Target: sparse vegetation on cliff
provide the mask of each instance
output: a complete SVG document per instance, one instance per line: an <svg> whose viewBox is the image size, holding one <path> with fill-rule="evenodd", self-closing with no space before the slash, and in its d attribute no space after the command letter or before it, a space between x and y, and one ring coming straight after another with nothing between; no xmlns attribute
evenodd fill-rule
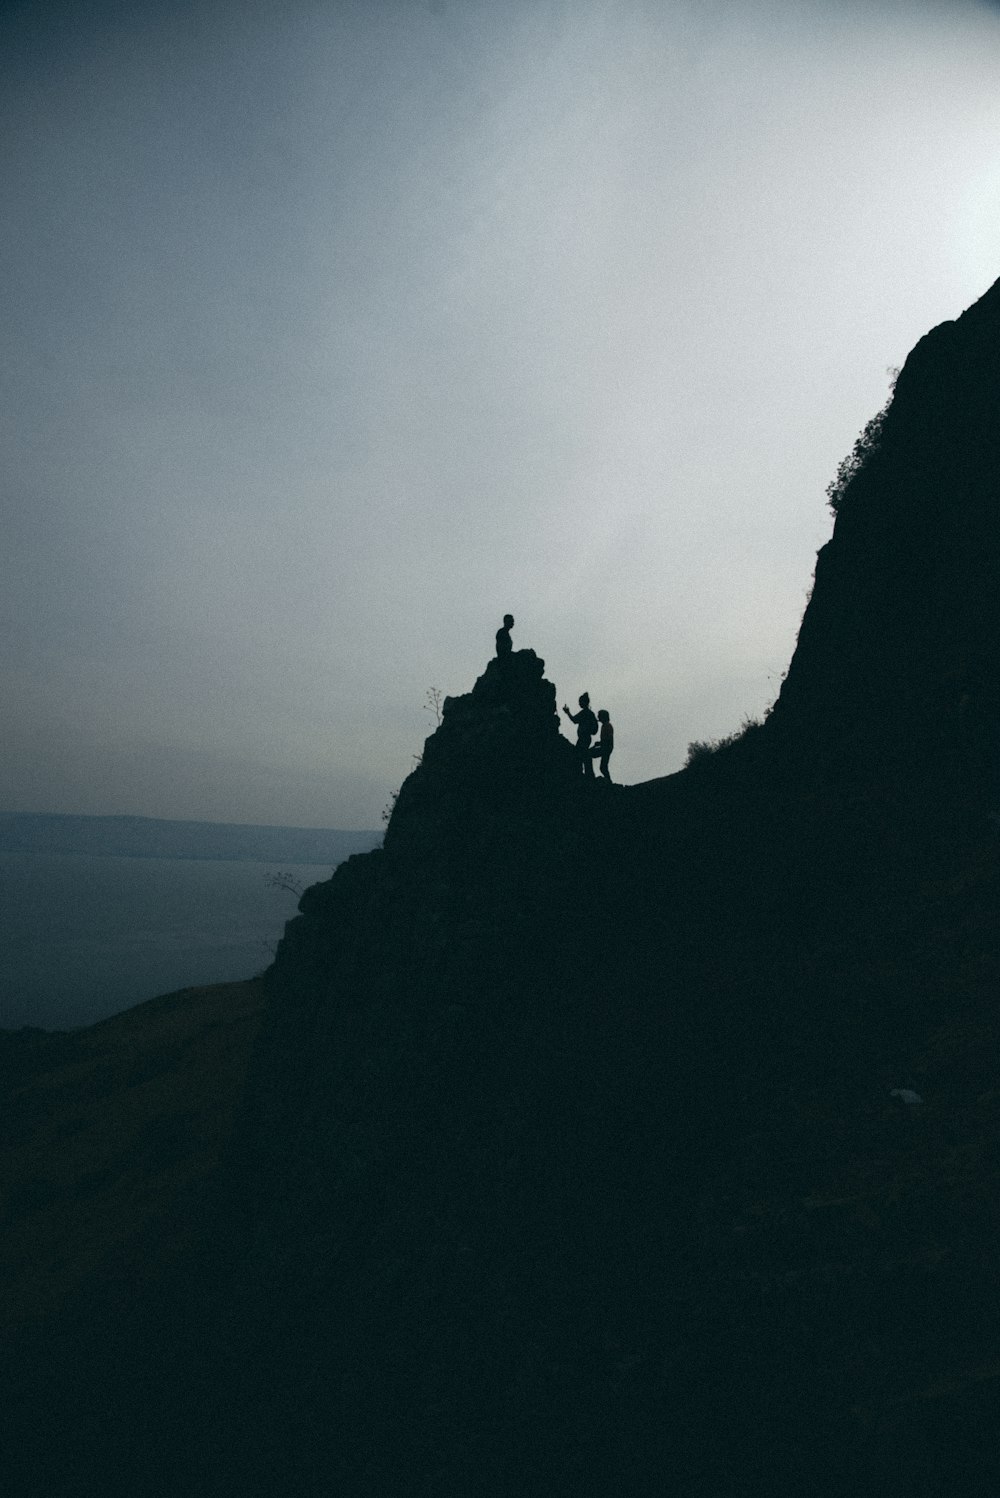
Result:
<svg viewBox="0 0 1000 1498"><path fill-rule="evenodd" d="M850 453L840 462L835 476L825 490L831 511L836 515L851 485L857 476L868 467L880 449L884 425L893 397L896 380L900 372L897 368L888 371L890 378L890 394L885 404L866 424L857 438Z"/></svg>
<svg viewBox="0 0 1000 1498"><path fill-rule="evenodd" d="M741 744L746 746L763 726L760 719L749 716L742 721L741 728L728 735L712 740L696 740L688 744L685 768L703 767L715 756L726 752Z"/></svg>

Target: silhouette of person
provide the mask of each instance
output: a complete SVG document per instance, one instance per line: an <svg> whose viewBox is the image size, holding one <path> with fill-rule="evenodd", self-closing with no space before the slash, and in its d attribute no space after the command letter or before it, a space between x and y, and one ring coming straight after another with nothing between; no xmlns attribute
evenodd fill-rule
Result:
<svg viewBox="0 0 1000 1498"><path fill-rule="evenodd" d="M600 736L598 744L589 750L591 759L598 759L601 776L610 783L609 760L614 748L614 730L607 710L599 710L597 716L600 723Z"/></svg>
<svg viewBox="0 0 1000 1498"><path fill-rule="evenodd" d="M563 704L563 710L569 720L577 726L577 752L581 765L581 771L586 777L594 778L594 772L590 748L591 740L598 727L598 723L589 705L590 701L588 693L584 692L578 700L580 711L575 715L570 712L567 705Z"/></svg>
<svg viewBox="0 0 1000 1498"><path fill-rule="evenodd" d="M506 659L512 654L513 646L510 632L515 622L513 616L506 613L503 618L503 625L496 633L496 656L501 659Z"/></svg>

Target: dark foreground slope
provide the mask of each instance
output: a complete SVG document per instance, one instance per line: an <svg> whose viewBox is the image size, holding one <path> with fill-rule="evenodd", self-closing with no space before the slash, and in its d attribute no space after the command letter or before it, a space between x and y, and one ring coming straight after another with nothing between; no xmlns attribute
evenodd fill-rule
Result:
<svg viewBox="0 0 1000 1498"><path fill-rule="evenodd" d="M271 1062L257 1095L272 1102L256 1137L257 1241L268 1256L245 1280L248 1315L271 1295L260 1334L292 1392L277 1414L252 1373L236 1403L270 1411L282 1462L310 1492L335 1474L346 1492L547 1493L817 1491L817 1468L837 1491L906 1478L912 1491L954 1491L996 1460L990 1414L1000 1385L994 1288L999 1097L995 1088L998 858L992 829L956 839L953 820L859 796L764 794L720 775L638 790L577 811L572 835L556 824L493 865L494 886L510 875L505 902L447 917L456 940L434 950L434 926L418 919L396 952L385 950L379 906L393 877L390 849L364 871L372 884L330 893L331 929L351 929L349 981L317 994L307 1055L289 1039L300 1023L293 1008L272 1011ZM461 849L440 898L469 899ZM274 999L295 1005L298 983L278 965ZM898 1086L916 1089L926 1101L909 1109L889 1095ZM616 873L602 886L594 854L600 849Z"/></svg>
<svg viewBox="0 0 1000 1498"><path fill-rule="evenodd" d="M197 1299L204 1306L202 1233L208 1202L218 1203L216 1178L246 1084L248 1064L263 1005L262 984L254 981L180 990L77 1032L0 1031L0 1381L3 1397L0 1467L5 1494L129 1492L130 1451L142 1447L162 1401L160 1354L167 1326L180 1334Z"/></svg>
<svg viewBox="0 0 1000 1498"><path fill-rule="evenodd" d="M452 700L399 799L382 850L354 858L305 895L276 958L237 1138L190 1253L129 1309L141 1379L100 1365L106 1420L64 1429L75 1368L37 1412L35 1447L60 1453L70 1491L180 1493L507 1495L995 1492L1000 1374L998 1301L1000 859L993 786L997 505L1000 483L994 438L997 292L920 345L901 376L881 450L844 497L784 692L767 725L681 775L630 789L578 783L541 662L529 651L490 665L469 695Z"/></svg>

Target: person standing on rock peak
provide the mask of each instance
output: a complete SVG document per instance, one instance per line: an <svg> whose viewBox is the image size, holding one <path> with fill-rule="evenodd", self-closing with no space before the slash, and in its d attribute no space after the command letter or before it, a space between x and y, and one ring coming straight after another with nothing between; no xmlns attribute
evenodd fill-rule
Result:
<svg viewBox="0 0 1000 1498"><path fill-rule="evenodd" d="M496 633L496 654L499 659L509 658L512 653L513 647L510 631L514 624L514 617L506 613L503 618L503 625Z"/></svg>
<svg viewBox="0 0 1000 1498"><path fill-rule="evenodd" d="M563 711L572 723L577 726L577 753L581 763L581 771L586 777L594 778L594 774L591 750L591 740L598 727L598 722L590 706L589 694L585 692L578 698L580 710L576 715L572 714L567 705L563 704Z"/></svg>

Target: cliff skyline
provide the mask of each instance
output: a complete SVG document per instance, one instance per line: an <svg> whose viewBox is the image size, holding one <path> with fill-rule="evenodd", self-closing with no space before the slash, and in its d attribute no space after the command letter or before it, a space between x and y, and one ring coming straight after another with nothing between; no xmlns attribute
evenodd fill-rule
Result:
<svg viewBox="0 0 1000 1498"><path fill-rule="evenodd" d="M721 737L773 703L796 636L814 555L831 531L823 490L918 337L977 298L996 275L995 81L1000 60L1000 15L980 0L721 0L717 5L534 1L234 8L227 0L193 0L180 8L52 3L3 7L0 77L7 142L4 274L11 314L0 359L5 398L3 740L6 810L375 828L427 732L424 691L466 692L507 609L571 702L585 688L613 712L621 779L639 782L681 767L688 741Z"/></svg>

